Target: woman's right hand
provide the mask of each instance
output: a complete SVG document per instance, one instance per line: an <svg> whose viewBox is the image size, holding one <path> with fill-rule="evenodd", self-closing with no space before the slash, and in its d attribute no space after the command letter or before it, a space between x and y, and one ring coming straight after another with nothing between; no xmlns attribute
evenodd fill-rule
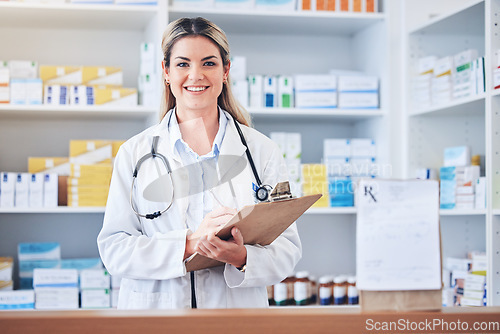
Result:
<svg viewBox="0 0 500 334"><path fill-rule="evenodd" d="M200 225L194 233L190 235L191 239L197 239L203 236L216 233L220 228L222 226L228 222L237 212L237 210L232 208L224 207L220 207L208 213L203 220Z"/></svg>

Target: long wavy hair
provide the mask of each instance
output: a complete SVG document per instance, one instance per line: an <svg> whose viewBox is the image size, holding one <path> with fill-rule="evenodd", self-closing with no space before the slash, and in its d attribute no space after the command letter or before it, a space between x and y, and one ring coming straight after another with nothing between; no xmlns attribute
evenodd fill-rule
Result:
<svg viewBox="0 0 500 334"><path fill-rule="evenodd" d="M230 64L230 56L229 45L226 35L218 26L206 19L199 17L195 18L181 18L170 23L167 27L163 35L162 42L162 48L165 68L169 68L172 49L175 43L184 37L193 36L202 36L208 38L219 48L224 67ZM223 109L230 113L239 123L250 126L251 120L248 113L238 102L234 97L231 90L231 82L228 76L227 83L223 85L222 91L218 98L218 105ZM163 119L167 112L176 106L176 100L169 86L163 81L164 86L161 107L161 119Z"/></svg>

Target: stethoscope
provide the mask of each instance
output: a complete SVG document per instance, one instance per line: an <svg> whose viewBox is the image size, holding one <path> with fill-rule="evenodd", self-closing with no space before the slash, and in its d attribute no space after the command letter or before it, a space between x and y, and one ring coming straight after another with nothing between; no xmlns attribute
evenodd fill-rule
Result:
<svg viewBox="0 0 500 334"><path fill-rule="evenodd" d="M148 214L142 214L135 208L133 198L133 191L139 170L144 161L150 158L158 158L163 162L173 186L172 171L168 159L163 155L157 152L157 148L159 137L154 135L152 145L151 152L146 154L138 160L133 173L133 177L130 194L130 203L133 210L137 216L152 220L160 216L170 208L173 202L174 195L174 191L172 188L172 199L169 204L165 209ZM271 186L262 184L262 182L259 176L247 143L238 122L233 118L233 120L239 135L242 143L246 148L245 152L255 178L257 185L255 192L256 199L260 202L264 202L268 200L270 192L273 188Z"/></svg>

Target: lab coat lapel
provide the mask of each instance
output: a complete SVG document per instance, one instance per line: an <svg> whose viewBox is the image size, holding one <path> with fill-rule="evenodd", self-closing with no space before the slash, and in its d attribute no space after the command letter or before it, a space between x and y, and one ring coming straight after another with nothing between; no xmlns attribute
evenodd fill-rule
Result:
<svg viewBox="0 0 500 334"><path fill-rule="evenodd" d="M219 181L222 183L229 181L227 178L231 179L237 175L228 175L228 172L237 164L247 163L244 156L246 148L243 144L235 126L234 121L231 116L228 122L225 135L221 146L218 165Z"/></svg>

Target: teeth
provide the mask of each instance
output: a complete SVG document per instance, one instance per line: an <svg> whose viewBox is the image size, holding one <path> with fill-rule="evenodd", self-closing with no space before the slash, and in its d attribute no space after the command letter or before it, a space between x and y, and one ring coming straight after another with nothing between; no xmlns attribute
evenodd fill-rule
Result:
<svg viewBox="0 0 500 334"><path fill-rule="evenodd" d="M206 89L206 87L187 87L185 88L189 91L197 92L202 91Z"/></svg>

